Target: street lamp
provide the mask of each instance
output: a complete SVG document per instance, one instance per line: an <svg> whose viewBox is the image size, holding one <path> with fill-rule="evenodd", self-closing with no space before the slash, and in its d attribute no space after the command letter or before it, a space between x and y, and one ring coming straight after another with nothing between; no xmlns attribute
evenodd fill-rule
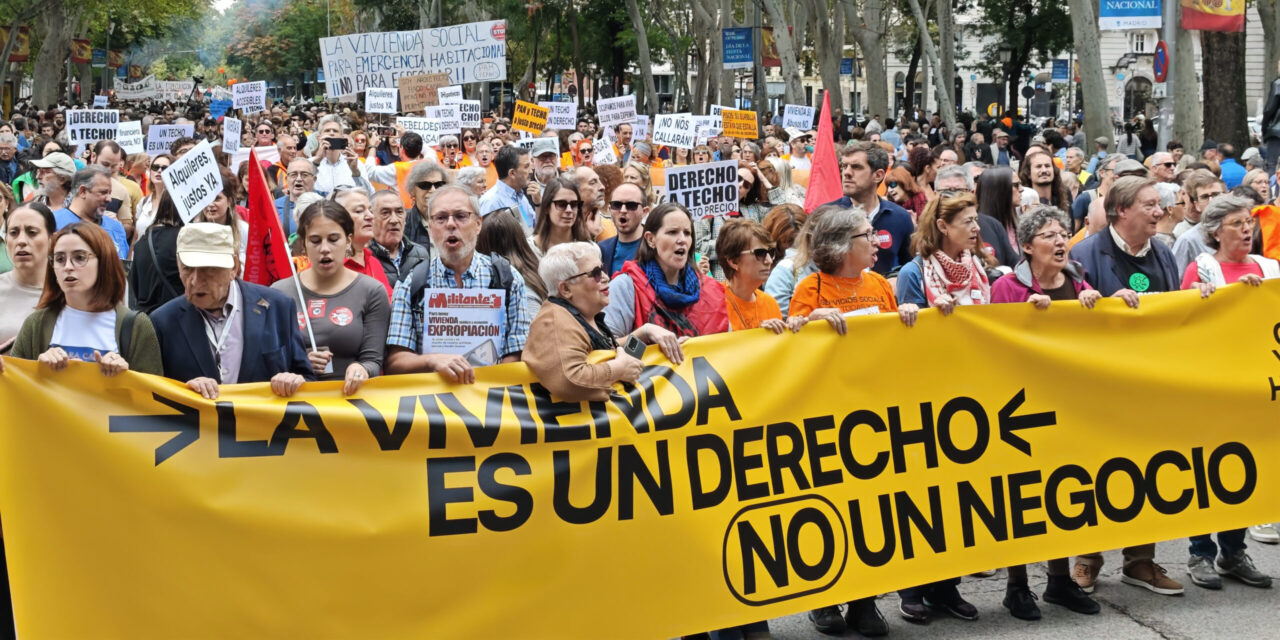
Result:
<svg viewBox="0 0 1280 640"><path fill-rule="evenodd" d="M1007 105L1009 90L1009 72L1008 65L1012 55L1012 48L1006 45L1001 45L998 50L998 54L1001 62L1002 78L1002 82L1001 105Z"/></svg>

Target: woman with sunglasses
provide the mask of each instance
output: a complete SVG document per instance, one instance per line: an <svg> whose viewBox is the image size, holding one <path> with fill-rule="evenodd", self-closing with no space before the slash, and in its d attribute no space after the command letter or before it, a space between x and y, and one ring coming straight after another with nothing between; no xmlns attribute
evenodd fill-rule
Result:
<svg viewBox="0 0 1280 640"><path fill-rule="evenodd" d="M126 293L126 279L123 266L110 235L97 224L80 222L68 225L52 237L51 265L46 269L44 289L36 310L24 322L15 340L12 353L14 357L37 361L55 371L63 370L70 360L97 362L103 375L112 376L131 370L163 376L160 348L151 321L146 315L131 311L122 304Z"/></svg>
<svg viewBox="0 0 1280 640"><path fill-rule="evenodd" d="M565 178L558 177L553 179L546 185L545 192L548 196L541 199L533 231L528 241L539 256L544 255L553 246L569 242L589 242L593 240L587 229L587 221L582 214L582 203L577 186Z"/></svg>
<svg viewBox="0 0 1280 640"><path fill-rule="evenodd" d="M572 148L573 163L575 167L590 167L594 166L594 151L593 140L590 138L584 138L577 141Z"/></svg>
<svg viewBox="0 0 1280 640"><path fill-rule="evenodd" d="M911 213L913 221L917 219L927 201L926 196L917 189L915 180L903 166L892 167L887 173L884 184L886 189L885 195L887 199L907 210Z"/></svg>
<svg viewBox="0 0 1280 640"><path fill-rule="evenodd" d="M721 282L725 282L725 274L722 263L716 250L718 234L727 220L725 217L716 216L702 219L695 224L696 235L699 239L696 248L701 259L697 266L708 275ZM762 221L769 211L770 205L759 195L763 189L757 181L758 176L752 165L744 161L739 161L738 176L739 212L735 215L758 222Z"/></svg>
<svg viewBox="0 0 1280 640"><path fill-rule="evenodd" d="M706 145L699 145L693 149L691 164L703 164L711 162L712 156L710 148Z"/></svg>
<svg viewBox="0 0 1280 640"><path fill-rule="evenodd" d="M148 193L139 204L135 217L135 237L142 238L147 228L155 221L157 205L166 192L166 188L162 176L163 171L170 166L172 159L168 154L162 153L153 158L148 167Z"/></svg>
<svg viewBox="0 0 1280 640"><path fill-rule="evenodd" d="M479 166L479 160L477 156L479 147L478 140L478 132L474 129L463 129L461 139L461 152L466 163L464 166Z"/></svg>
<svg viewBox="0 0 1280 640"><path fill-rule="evenodd" d="M771 296L760 289L773 268L773 250L771 238L763 226L755 221L740 219L734 219L726 223L722 229L716 244L717 255L722 256L723 269L726 275L726 300L731 332L763 327L780 334L786 326L777 303ZM798 330L804 320L797 320L793 325L793 330Z"/></svg>

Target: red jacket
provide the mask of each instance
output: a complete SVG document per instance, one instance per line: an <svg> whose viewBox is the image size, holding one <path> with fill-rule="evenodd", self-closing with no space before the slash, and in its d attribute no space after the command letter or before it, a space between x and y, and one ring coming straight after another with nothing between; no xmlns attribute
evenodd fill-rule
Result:
<svg viewBox="0 0 1280 640"><path fill-rule="evenodd" d="M644 271L633 261L626 261L620 272L631 277L635 290L635 323L633 329L637 329L648 322L670 330L679 336L698 336L726 332L729 328L724 286L716 280L700 274L700 296L695 303L679 311L668 308L659 300Z"/></svg>

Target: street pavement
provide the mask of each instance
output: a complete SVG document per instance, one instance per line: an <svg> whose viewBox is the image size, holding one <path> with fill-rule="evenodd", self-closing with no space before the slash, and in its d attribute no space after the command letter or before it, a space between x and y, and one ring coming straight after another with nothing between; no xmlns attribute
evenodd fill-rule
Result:
<svg viewBox="0 0 1280 640"><path fill-rule="evenodd" d="M1185 539L1159 543L1155 560L1186 588L1183 596L1164 596L1120 582L1121 556L1118 550L1105 553L1106 562L1093 596L1103 607L1098 615L1079 615L1059 606L1038 601L1044 618L1033 622L1016 619L1002 606L1007 576L1002 569L992 578L965 577L960 587L962 595L979 609L979 619L970 623L941 614L924 626L905 622L898 613L899 599L896 594L886 594L877 601L890 626L889 638L896 640L952 638L998 639L1025 638L1076 640L1084 638L1176 640L1210 638L1250 639L1280 638L1280 546L1259 544L1247 538L1250 554L1259 570L1277 578L1275 588L1259 589L1225 577L1223 590L1213 591L1194 586L1186 574L1188 545ZM770 629L776 640L813 640L832 637L816 632L804 613L770 621ZM1039 598L1047 581L1044 564L1029 566L1030 588ZM850 630L843 637L860 638L858 634Z"/></svg>

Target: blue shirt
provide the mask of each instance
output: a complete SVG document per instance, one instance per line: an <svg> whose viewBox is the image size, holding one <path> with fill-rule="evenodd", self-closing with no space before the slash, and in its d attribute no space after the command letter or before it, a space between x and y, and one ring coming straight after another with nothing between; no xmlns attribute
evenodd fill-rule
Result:
<svg viewBox="0 0 1280 640"><path fill-rule="evenodd" d="M285 230L287 235L292 236L296 231L296 225L293 214L294 204L289 201L288 195L285 195L275 201L276 210L281 222L282 226Z"/></svg>
<svg viewBox="0 0 1280 640"><path fill-rule="evenodd" d="M523 224L532 231L536 220L536 212L525 195L499 179L479 200L479 212L482 217L497 210L514 207L520 211Z"/></svg>
<svg viewBox="0 0 1280 640"><path fill-rule="evenodd" d="M638 249L639 244L641 240L638 239L632 242L627 242L617 241L611 264L609 267L611 274L615 274L621 269L623 264L629 260L633 260Z"/></svg>
<svg viewBox="0 0 1280 640"><path fill-rule="evenodd" d="M106 231L116 245L120 259L125 261L128 257L130 248L125 230L122 224L114 218L103 216L98 224ZM59 230L71 224L84 221L78 215L68 208L62 208L54 211L54 215L57 229Z"/></svg>
<svg viewBox="0 0 1280 640"><path fill-rule="evenodd" d="M1221 178L1228 190L1239 186L1242 182L1246 173L1246 169L1233 158L1229 158L1222 161L1220 165Z"/></svg>

